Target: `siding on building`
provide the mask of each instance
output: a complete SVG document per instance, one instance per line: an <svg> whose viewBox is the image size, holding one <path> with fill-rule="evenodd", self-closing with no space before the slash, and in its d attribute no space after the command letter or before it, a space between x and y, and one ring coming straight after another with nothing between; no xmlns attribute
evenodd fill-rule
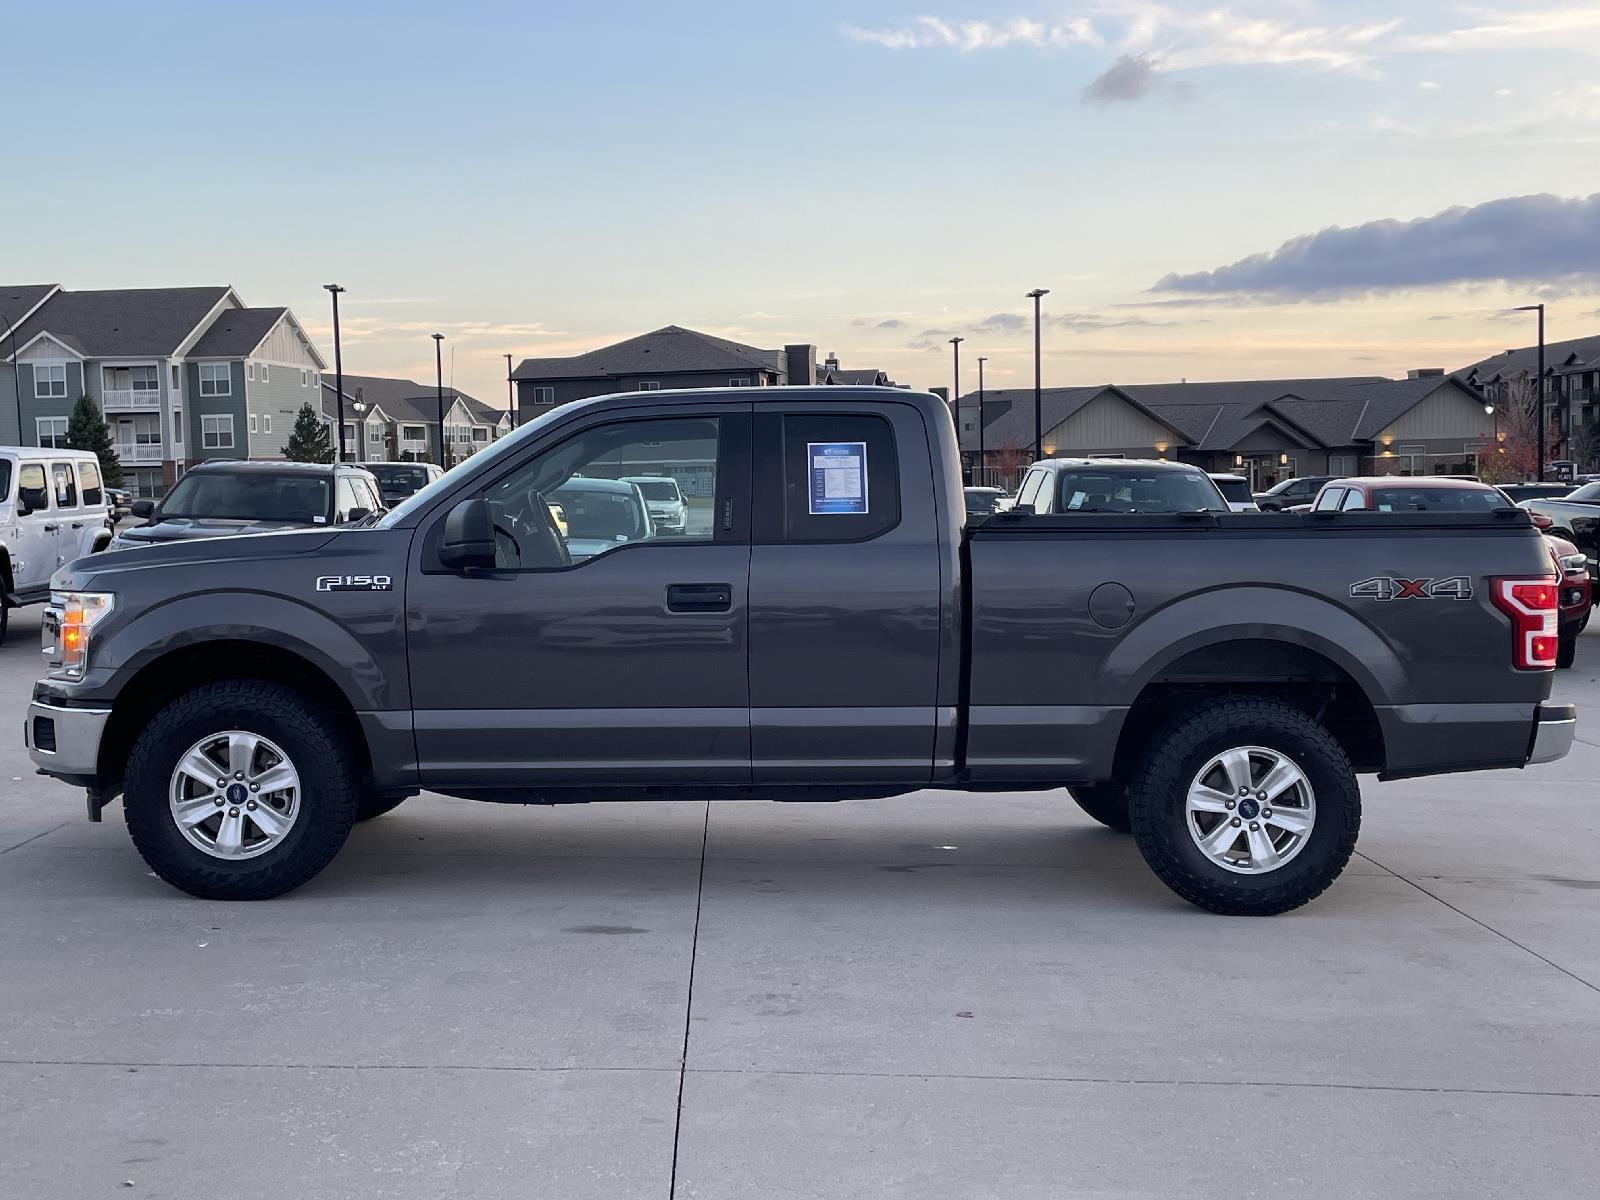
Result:
<svg viewBox="0 0 1600 1200"><path fill-rule="evenodd" d="M184 369L185 387L191 399L185 406L184 413L186 428L183 459L190 463L212 459L236 459L245 457L249 446L244 363L236 361L229 364L232 394L228 396L203 396L200 392L198 361L186 363ZM233 444L231 448L206 448L204 444L202 417L209 414L227 414L233 416Z"/></svg>
<svg viewBox="0 0 1600 1200"><path fill-rule="evenodd" d="M1176 439L1171 430L1113 395L1106 394L1097 397L1049 431L1043 439L1047 453L1062 456L1109 452L1153 456L1159 452L1158 447L1171 448Z"/></svg>
<svg viewBox="0 0 1600 1200"><path fill-rule="evenodd" d="M304 368L276 363L269 364L266 381L261 380L261 360L252 360L257 378L251 382L242 364L234 363L238 377L245 377L244 384L248 415L257 421L257 433L247 434L250 458L272 459L281 458L300 408L307 403L320 415L321 389L309 382L316 377L314 364ZM306 372L307 384L301 385L302 369ZM272 426L270 434L264 426L269 418Z"/></svg>
<svg viewBox="0 0 1600 1200"><path fill-rule="evenodd" d="M616 393L637 391L642 381L658 381L662 389L682 389L728 387L731 379L743 378L748 386L762 386L771 383L771 374L753 366L748 370L670 373L656 375L642 374L584 379L516 380L519 424L532 419L551 408L578 400ZM554 404L538 404L534 400L536 388L553 388Z"/></svg>
<svg viewBox="0 0 1600 1200"><path fill-rule="evenodd" d="M1484 412L1482 402L1453 387L1442 387L1377 435L1380 444L1386 439L1417 441L1436 439L1460 440L1492 437L1495 429L1495 416Z"/></svg>

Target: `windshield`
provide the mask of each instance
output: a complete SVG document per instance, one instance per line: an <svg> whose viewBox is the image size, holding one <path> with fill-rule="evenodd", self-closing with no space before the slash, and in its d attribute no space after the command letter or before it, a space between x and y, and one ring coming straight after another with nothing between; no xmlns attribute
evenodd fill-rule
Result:
<svg viewBox="0 0 1600 1200"><path fill-rule="evenodd" d="M408 465L384 464L367 464L367 469L377 480L385 498L411 496L428 482L428 473L425 467Z"/></svg>
<svg viewBox="0 0 1600 1200"><path fill-rule="evenodd" d="M311 524L328 522L331 508L328 477L299 474L276 474L251 470L235 472L193 472L178 482L159 507L159 516L162 520L179 518L269 521Z"/></svg>
<svg viewBox="0 0 1600 1200"><path fill-rule="evenodd" d="M989 515L994 513L997 504L1003 494L997 489L965 489L965 510L970 515Z"/></svg>
<svg viewBox="0 0 1600 1200"><path fill-rule="evenodd" d="M1600 480L1582 485L1564 498L1570 500L1600 500Z"/></svg>
<svg viewBox="0 0 1600 1200"><path fill-rule="evenodd" d="M1231 503L1249 503L1254 500L1247 481L1241 478L1223 479L1212 479L1223 495Z"/></svg>
<svg viewBox="0 0 1600 1200"><path fill-rule="evenodd" d="M1164 513L1206 511L1228 512L1228 506L1210 479L1201 472L1171 469L1154 470L1087 468L1062 472L1059 478L1057 511L1093 513Z"/></svg>
<svg viewBox="0 0 1600 1200"><path fill-rule="evenodd" d="M1512 508L1508 499L1497 490L1490 488L1452 488L1417 486L1390 486L1371 489L1371 508L1383 512L1480 512Z"/></svg>
<svg viewBox="0 0 1600 1200"><path fill-rule="evenodd" d="M677 501L680 497L680 493L675 482L669 479L636 479L632 480L648 500L665 501Z"/></svg>
<svg viewBox="0 0 1600 1200"><path fill-rule="evenodd" d="M599 488L584 485L581 481L572 480L556 488L549 496L561 506L565 516L568 540L592 540L622 542L634 541L649 537L653 528L635 490L617 487Z"/></svg>

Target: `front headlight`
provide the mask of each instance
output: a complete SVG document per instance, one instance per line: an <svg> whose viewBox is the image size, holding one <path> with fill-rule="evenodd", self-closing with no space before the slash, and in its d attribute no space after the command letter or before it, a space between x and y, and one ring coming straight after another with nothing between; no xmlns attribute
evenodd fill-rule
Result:
<svg viewBox="0 0 1600 1200"><path fill-rule="evenodd" d="M81 678L87 661L93 627L114 610L114 595L109 593L52 592L49 608L42 624L41 635L52 671L61 673L70 678Z"/></svg>

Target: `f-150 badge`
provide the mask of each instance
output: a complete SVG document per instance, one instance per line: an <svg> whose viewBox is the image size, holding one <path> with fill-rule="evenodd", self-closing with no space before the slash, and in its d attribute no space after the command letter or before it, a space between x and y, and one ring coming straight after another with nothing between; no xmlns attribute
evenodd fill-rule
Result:
<svg viewBox="0 0 1600 1200"><path fill-rule="evenodd" d="M352 591L387 591L392 589L392 577L387 575L347 575L343 576L319 576L316 581L316 591L321 592Z"/></svg>
<svg viewBox="0 0 1600 1200"><path fill-rule="evenodd" d="M1372 577L1351 585L1349 592L1351 597L1383 601L1417 599L1440 599L1471 600L1473 593L1471 583L1467 577L1454 577L1435 579L1404 579L1393 577Z"/></svg>

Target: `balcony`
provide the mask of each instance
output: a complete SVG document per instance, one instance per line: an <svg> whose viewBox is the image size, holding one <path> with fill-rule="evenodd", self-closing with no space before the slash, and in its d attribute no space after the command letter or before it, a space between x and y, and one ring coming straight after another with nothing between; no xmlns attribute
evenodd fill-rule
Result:
<svg viewBox="0 0 1600 1200"><path fill-rule="evenodd" d="M151 411L158 410L160 405L159 391L152 389L103 389L101 395L102 412Z"/></svg>
<svg viewBox="0 0 1600 1200"><path fill-rule="evenodd" d="M160 464L163 460L163 446L159 443L129 443L114 441L113 447L120 461L125 465Z"/></svg>

